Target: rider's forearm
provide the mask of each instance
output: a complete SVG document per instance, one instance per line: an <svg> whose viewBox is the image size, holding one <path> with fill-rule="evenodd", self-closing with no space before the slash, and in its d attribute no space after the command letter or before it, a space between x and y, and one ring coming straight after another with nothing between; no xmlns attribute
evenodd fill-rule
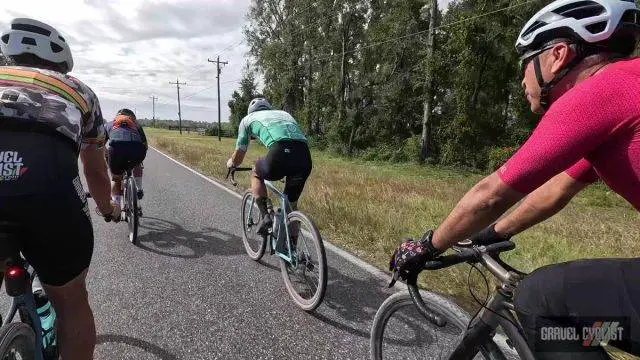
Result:
<svg viewBox="0 0 640 360"><path fill-rule="evenodd" d="M563 209L576 194L589 184L579 182L563 172L553 178L526 197L518 207L495 224L495 230L497 234L504 236L513 236L547 219Z"/></svg>
<svg viewBox="0 0 640 360"><path fill-rule="evenodd" d="M246 152L242 150L238 149L236 150L235 150L231 157L232 160L234 165L239 166L243 162Z"/></svg>
<svg viewBox="0 0 640 360"><path fill-rule="evenodd" d="M106 214L110 213L112 211L111 204L111 186L106 164L103 153L104 149L98 149L94 147L81 150L80 156L83 166L84 173L89 191L92 197L96 203L101 213Z"/></svg>
<svg viewBox="0 0 640 360"><path fill-rule="evenodd" d="M517 192L506 185L496 174L492 174L484 179L471 189L459 202L455 208L442 224L438 227L433 236L433 243L436 248L444 250L481 230L493 222L514 204L524 196L524 194Z"/></svg>

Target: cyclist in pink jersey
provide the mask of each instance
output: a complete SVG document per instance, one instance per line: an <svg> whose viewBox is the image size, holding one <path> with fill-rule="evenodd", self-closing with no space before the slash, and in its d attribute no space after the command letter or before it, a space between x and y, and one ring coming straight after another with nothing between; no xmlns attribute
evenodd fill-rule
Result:
<svg viewBox="0 0 640 360"><path fill-rule="evenodd" d="M541 121L525 144L499 170L482 180L463 197L452 212L435 231L427 231L420 240L406 239L395 252L389 265L396 275L404 279L422 269L424 263L458 242L470 237L477 245L506 240L557 213L579 192L591 183L600 179L640 211L640 58L629 58L635 50L640 33L640 12L632 0L558 0L541 9L523 28L516 43L523 73L522 85L533 112L544 114ZM546 266L531 273L518 287L514 303L529 343L538 359L608 359L607 353L599 346L586 347L579 341L567 344L563 352L549 352L536 329L542 326L574 326L590 317L606 320L621 316L626 321L622 340L609 343L638 356L640 349L640 258L630 259L591 259ZM513 212L494 223L501 215L526 196Z"/></svg>

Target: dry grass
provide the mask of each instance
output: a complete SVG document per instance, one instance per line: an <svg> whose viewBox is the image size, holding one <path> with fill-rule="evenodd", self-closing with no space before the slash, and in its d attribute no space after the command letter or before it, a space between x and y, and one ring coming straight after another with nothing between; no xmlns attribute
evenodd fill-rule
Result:
<svg viewBox="0 0 640 360"><path fill-rule="evenodd" d="M421 236L424 231L438 225L461 197L481 176L460 171L446 170L409 164L389 164L337 158L322 152L313 151L314 168L301 199L301 208L314 219L324 237L361 258L383 269L387 267L389 256L403 236ZM623 200L602 186L592 186L581 194L563 211L551 219L527 231L516 238L518 247L504 257L512 265L525 271L530 271L543 265L581 258L608 257L640 257L640 215ZM225 139L221 142L211 137L178 135L175 131L149 129L147 133L151 144L210 176L220 179L226 174L225 163L234 147L232 139ZM470 309L475 306L467 288L468 266L460 266L435 272L423 273L422 284L431 290L454 297L463 307ZM248 166L266 152L260 144L251 144L244 164ZM238 174L239 188L248 187L249 176Z"/></svg>

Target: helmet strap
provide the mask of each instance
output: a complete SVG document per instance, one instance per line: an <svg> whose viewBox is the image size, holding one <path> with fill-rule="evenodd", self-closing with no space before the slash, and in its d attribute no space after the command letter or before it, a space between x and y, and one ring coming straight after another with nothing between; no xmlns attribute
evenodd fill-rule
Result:
<svg viewBox="0 0 640 360"><path fill-rule="evenodd" d="M549 83L545 83L542 73L540 64L539 55L533 58L535 74L541 90L540 97L540 104L546 112L552 104L550 97L550 94L554 86L558 84L568 73L584 59L586 55L581 46L576 46L576 55Z"/></svg>

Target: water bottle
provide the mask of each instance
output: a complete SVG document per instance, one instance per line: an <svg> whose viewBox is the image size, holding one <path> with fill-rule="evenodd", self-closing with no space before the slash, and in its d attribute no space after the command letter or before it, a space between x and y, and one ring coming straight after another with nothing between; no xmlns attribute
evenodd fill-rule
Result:
<svg viewBox="0 0 640 360"><path fill-rule="evenodd" d="M55 310L41 286L37 276L33 283L32 288L37 310L37 313L40 319L42 331L43 346L46 353L56 353L57 342L55 330L56 316Z"/></svg>

